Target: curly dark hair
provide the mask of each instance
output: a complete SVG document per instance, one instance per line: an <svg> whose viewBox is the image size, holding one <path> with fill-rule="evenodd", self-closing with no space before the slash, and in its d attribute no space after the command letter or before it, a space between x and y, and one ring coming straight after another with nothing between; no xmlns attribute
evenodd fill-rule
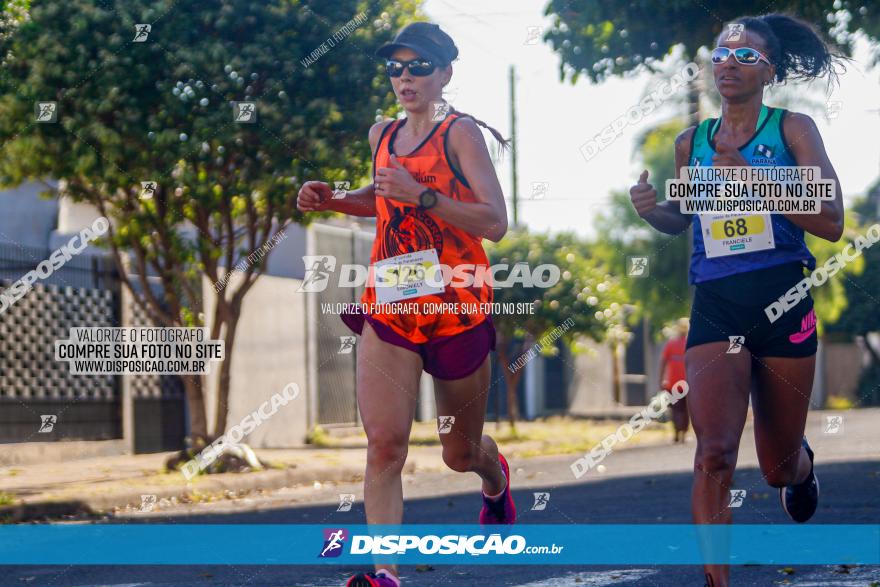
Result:
<svg viewBox="0 0 880 587"><path fill-rule="evenodd" d="M788 79L801 80L810 80L827 76L831 82L837 82L838 76L837 65L843 68L844 57L835 52L812 25L798 18L784 14L774 13L755 17L746 16L735 19L732 23L741 24L748 30L758 34L766 41L770 60L776 67L776 81L781 83Z"/></svg>

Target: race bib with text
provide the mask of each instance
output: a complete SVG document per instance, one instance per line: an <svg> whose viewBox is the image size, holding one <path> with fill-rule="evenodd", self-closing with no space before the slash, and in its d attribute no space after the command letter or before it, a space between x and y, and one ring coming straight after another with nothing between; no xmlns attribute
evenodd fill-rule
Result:
<svg viewBox="0 0 880 587"><path fill-rule="evenodd" d="M395 256L374 263L375 287L377 303L389 303L416 298L427 295L436 295L441 294L446 290L438 274L439 258L435 248Z"/></svg>
<svg viewBox="0 0 880 587"><path fill-rule="evenodd" d="M707 214L700 217L705 254L709 258L734 255L775 248L771 217L769 214Z"/></svg>

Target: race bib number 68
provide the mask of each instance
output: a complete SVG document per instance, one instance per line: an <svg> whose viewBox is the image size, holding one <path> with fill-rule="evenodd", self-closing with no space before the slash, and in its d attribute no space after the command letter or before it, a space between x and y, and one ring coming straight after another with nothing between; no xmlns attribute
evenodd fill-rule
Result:
<svg viewBox="0 0 880 587"><path fill-rule="evenodd" d="M770 215L756 215L715 214L701 216L702 235L707 258L733 255L775 248L775 243Z"/></svg>

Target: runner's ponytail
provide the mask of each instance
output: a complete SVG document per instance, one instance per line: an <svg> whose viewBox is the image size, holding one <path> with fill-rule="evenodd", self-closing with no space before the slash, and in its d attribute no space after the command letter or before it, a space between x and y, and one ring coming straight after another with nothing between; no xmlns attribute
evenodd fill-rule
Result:
<svg viewBox="0 0 880 587"><path fill-rule="evenodd" d="M510 140L504 138L502 134L499 131L471 115L458 111L451 106L450 107L450 112L456 113L463 117L471 118L476 124L485 128L489 131L498 142L503 150L510 150Z"/></svg>
<svg viewBox="0 0 880 587"><path fill-rule="evenodd" d="M801 80L810 80L827 76L831 82L837 82L838 73L836 67L838 63L842 65L843 57L833 52L815 28L803 20L784 14L773 13L755 17L742 17L732 21L759 35L766 41L770 59L776 67L776 82L783 82L788 79Z"/></svg>

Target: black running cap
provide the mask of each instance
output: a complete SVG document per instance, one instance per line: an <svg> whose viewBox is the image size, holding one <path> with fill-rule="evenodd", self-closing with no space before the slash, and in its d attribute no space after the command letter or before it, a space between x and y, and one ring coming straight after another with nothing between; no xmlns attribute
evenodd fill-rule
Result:
<svg viewBox="0 0 880 587"><path fill-rule="evenodd" d="M393 41L382 46L376 51L376 55L383 58L390 58L394 51L400 48L407 48L413 50L421 57L432 61L435 65L444 66L450 64L458 55L458 50L451 38L435 24L424 22L415 22L406 26L398 32Z"/></svg>

